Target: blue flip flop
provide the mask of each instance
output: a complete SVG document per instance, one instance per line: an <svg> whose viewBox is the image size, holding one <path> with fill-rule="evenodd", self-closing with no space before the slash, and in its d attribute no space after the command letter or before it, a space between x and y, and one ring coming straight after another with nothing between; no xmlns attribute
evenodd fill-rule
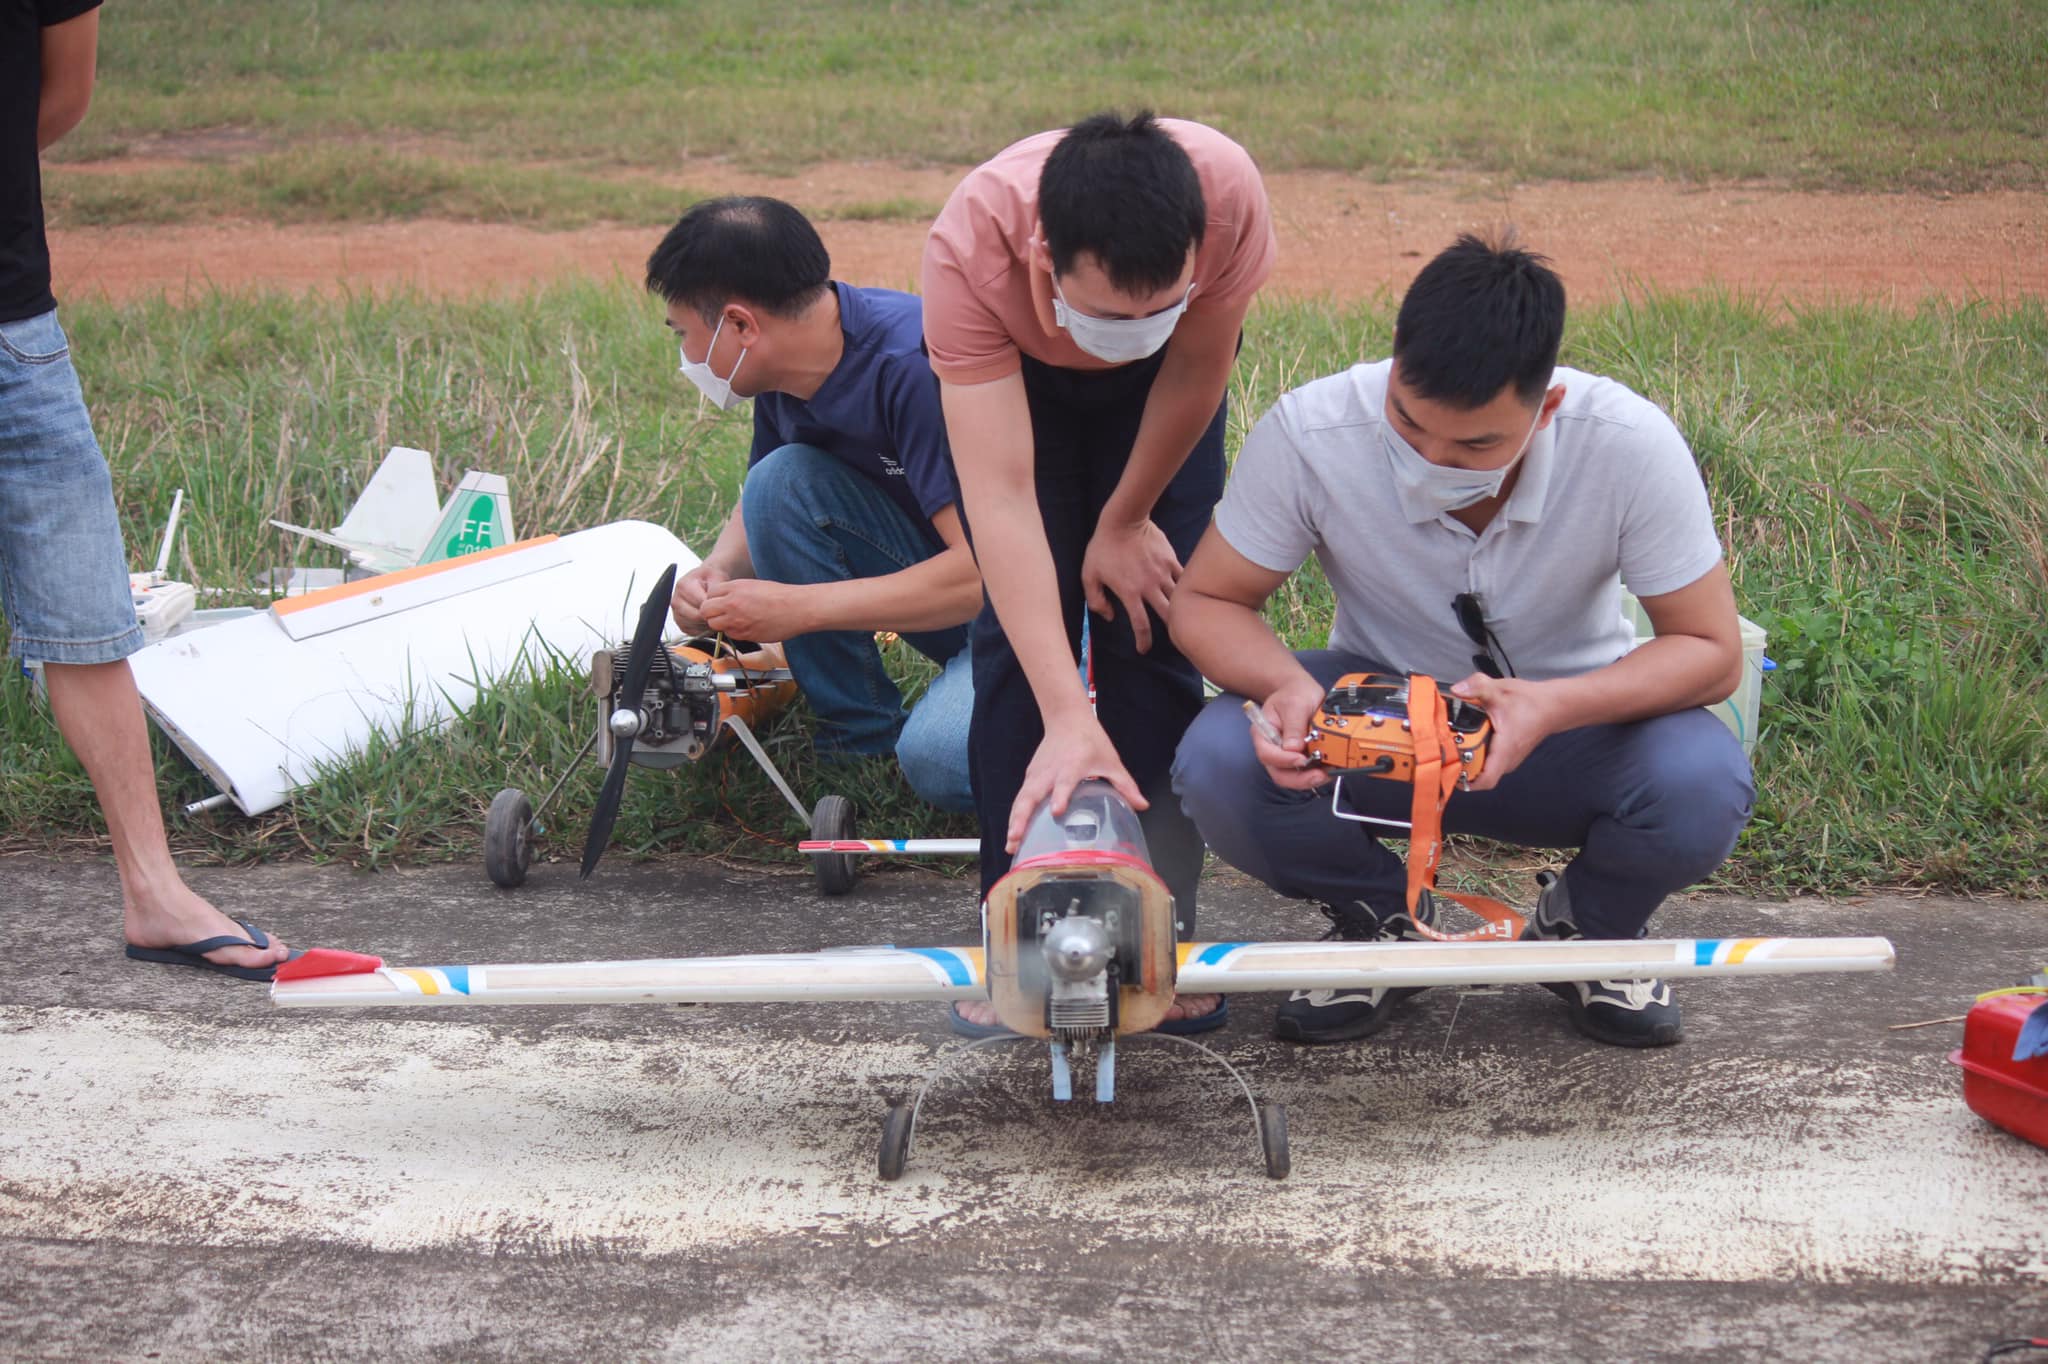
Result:
<svg viewBox="0 0 2048 1364"><path fill-rule="evenodd" d="M138 961L189 966L224 974L240 979L269 983L274 977L276 964L259 967L249 967L212 961L205 956L206 952L233 946L247 946L262 949L270 946L270 938L249 921L235 920L249 934L245 939L227 935L219 935L181 945L161 948L127 945L126 956ZM295 949L286 960L302 955Z"/></svg>
<svg viewBox="0 0 2048 1364"><path fill-rule="evenodd" d="M1228 996L1220 998L1216 1007L1204 1015L1161 1022L1153 1031L1165 1034L1185 1036L1206 1033L1223 1027L1228 1022ZM960 1014L957 1005L949 1006L949 1023L954 1034L971 1039L980 1039L1017 1034L1001 1024L980 1024L969 1021Z"/></svg>

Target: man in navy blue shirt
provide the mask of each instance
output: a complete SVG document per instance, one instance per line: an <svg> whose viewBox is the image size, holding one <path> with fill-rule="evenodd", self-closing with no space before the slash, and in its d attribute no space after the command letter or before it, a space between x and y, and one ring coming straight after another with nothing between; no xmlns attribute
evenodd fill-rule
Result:
<svg viewBox="0 0 2048 1364"><path fill-rule="evenodd" d="M648 260L646 287L667 301L667 322L681 345L682 372L720 410L754 398L754 440L741 498L708 555L676 584L671 613L684 630L783 643L794 673L821 725L815 746L823 757L894 753L914 791L941 808L969 811L968 734L973 705L967 626L982 605L980 574L962 531L937 386L923 351L921 301L913 294L834 283L825 246L802 214L779 199L735 196L700 202L680 219ZM909 715L873 641L877 630L893 631L943 668Z"/></svg>

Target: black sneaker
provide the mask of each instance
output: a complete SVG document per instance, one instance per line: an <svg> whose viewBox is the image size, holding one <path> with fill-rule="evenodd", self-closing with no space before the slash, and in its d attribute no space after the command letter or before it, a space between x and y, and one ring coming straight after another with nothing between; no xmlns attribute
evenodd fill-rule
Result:
<svg viewBox="0 0 2048 1364"><path fill-rule="evenodd" d="M1581 1034L1605 1044L1637 1048L1666 1046L1682 1041L1682 1013L1667 982L1654 978L1642 980L1548 983L1543 986L1567 1002L1573 1024ZM1571 916L1563 880L1547 871L1538 875L1539 894L1536 906L1522 940L1572 940L1584 937Z"/></svg>
<svg viewBox="0 0 2048 1364"><path fill-rule="evenodd" d="M1428 987L1376 988L1361 990L1322 990L1296 991L1277 1009L1274 1033L1279 1039L1302 1044L1323 1044L1360 1040L1385 1028L1396 1008ZM1318 908L1332 923L1322 940L1363 941L1396 941L1421 939L1412 919L1404 912L1382 916L1358 900L1335 905L1319 904ZM1424 918L1433 923L1435 917L1424 900Z"/></svg>

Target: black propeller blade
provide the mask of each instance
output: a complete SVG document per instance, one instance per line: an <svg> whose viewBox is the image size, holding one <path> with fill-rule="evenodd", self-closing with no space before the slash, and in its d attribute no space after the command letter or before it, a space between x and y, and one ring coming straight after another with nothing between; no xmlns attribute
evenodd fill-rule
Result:
<svg viewBox="0 0 2048 1364"><path fill-rule="evenodd" d="M676 575L675 565L670 565L642 606L621 685L616 693L621 709L640 710L647 682L668 614ZM613 733L614 754L597 800L586 840L580 876L589 878L607 845L618 814L635 736ZM606 713L599 722L610 725L612 716Z"/></svg>

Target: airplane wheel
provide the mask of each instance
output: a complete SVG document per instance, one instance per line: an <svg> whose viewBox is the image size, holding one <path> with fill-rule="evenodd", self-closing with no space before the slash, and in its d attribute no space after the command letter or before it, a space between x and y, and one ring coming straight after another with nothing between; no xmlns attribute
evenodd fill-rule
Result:
<svg viewBox="0 0 2048 1364"><path fill-rule="evenodd" d="M496 794L486 816L484 847L485 870L494 883L505 888L517 887L524 882L533 857L532 806L524 792L515 788L506 788Z"/></svg>
<svg viewBox="0 0 2048 1364"><path fill-rule="evenodd" d="M877 1168L881 1180L892 1181L899 1179L905 1170L912 1127L913 1109L907 1105L891 1106L884 1120L878 1152Z"/></svg>
<svg viewBox="0 0 2048 1364"><path fill-rule="evenodd" d="M1259 1135L1268 1177L1275 1180L1285 1179L1290 1171L1291 1163L1286 1112L1284 1105L1262 1104L1259 1109Z"/></svg>
<svg viewBox="0 0 2048 1364"><path fill-rule="evenodd" d="M811 837L815 840L843 840L855 837L855 807L848 798L838 795L826 795L819 800L813 811ZM852 889L858 877L858 855L850 853L822 853L812 855L817 886L820 893L829 896L843 895Z"/></svg>

